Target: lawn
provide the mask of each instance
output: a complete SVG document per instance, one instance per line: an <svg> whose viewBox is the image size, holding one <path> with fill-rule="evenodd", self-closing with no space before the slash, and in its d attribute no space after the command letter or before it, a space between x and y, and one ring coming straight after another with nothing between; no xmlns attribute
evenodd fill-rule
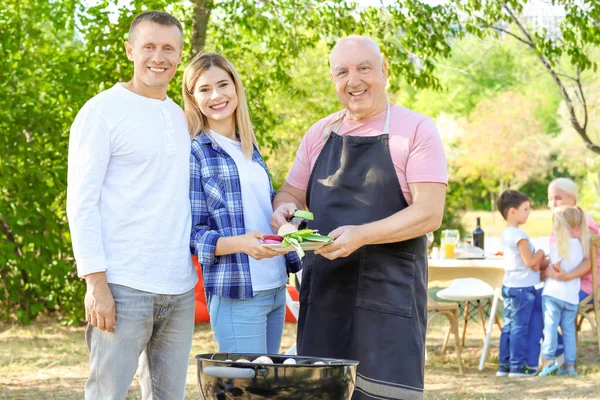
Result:
<svg viewBox="0 0 600 400"><path fill-rule="evenodd" d="M469 234L476 228L476 218L481 216L481 226L485 233L486 237L490 237L495 236L500 237L506 224L501 215L498 211L493 212L485 211L468 211L463 215L462 220L463 225ZM548 209L541 209L539 210L532 210L527 223L520 227L532 238L550 235L552 228L552 211Z"/></svg>
<svg viewBox="0 0 600 400"><path fill-rule="evenodd" d="M437 317L428 329L428 356L425 378L427 399L547 399L551 398L570 399L600 399L598 384L600 377L600 356L589 325L585 322L578 349L579 378L539 377L521 379L495 378L498 350L499 331L494 327L490 350L484 370L477 371L482 342L482 328L474 320L469 323L466 346L463 350L463 361L466 368L465 376L459 376L452 346L447 354L440 354L441 344L445 334L446 324L444 317ZM87 372L87 351L84 341L84 327L62 327L56 320L39 320L29 326L18 326L0 325L0 400L59 399L82 399ZM196 379L196 367L193 355L217 351L209 324L196 325L188 375L186 399L200 399ZM475 216L481 216L482 226L488 236L499 236L504 226L504 222L498 213L482 212L467 212L463 219L467 232L475 228ZM528 224L523 227L531 237L547 236L551 228L551 212L547 210L532 211ZM295 324L286 324L281 350L285 351L295 340ZM139 386L135 381L130 391L130 399L139 398ZM438 288L442 284L432 283L432 291Z"/></svg>
<svg viewBox="0 0 600 400"><path fill-rule="evenodd" d="M474 320L469 323L466 347L463 351L463 360L467 369L465 376L459 377L452 346L446 355L440 354L441 343L445 333L445 319L439 316L432 324L428 333L428 351L429 359L426 366L426 399L545 399L550 398L573 399L595 399L599 398L598 385L600 378L600 358L589 325L585 325L578 352L580 376L576 378L538 377L523 379L498 378L494 377L498 348L498 331L495 327L491 349L484 371L478 372L477 367L480 353L482 334L481 328ZM84 341L84 327L65 327L52 320L42 320L27 326L0 326L0 399L22 400L37 399L82 399L87 370L87 352ZM196 367L193 355L205 352L216 352L216 345L208 324L200 324L195 329L193 347L188 374L186 399L200 399L196 381ZM295 340L295 324L286 324L282 345L282 351L288 348ZM135 381L131 388L129 399L139 398L139 386Z"/></svg>

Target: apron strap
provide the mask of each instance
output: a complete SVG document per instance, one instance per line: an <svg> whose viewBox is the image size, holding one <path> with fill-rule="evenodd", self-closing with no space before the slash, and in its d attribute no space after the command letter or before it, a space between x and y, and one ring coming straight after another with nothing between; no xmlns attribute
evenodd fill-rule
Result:
<svg viewBox="0 0 600 400"><path fill-rule="evenodd" d="M326 126L322 135L322 139L323 145L327 141L331 133L338 133L347 111L348 110L344 109L340 117L336 120L334 120L332 124ZM390 124L390 105L389 100L387 103L386 116L383 129L382 134L389 134Z"/></svg>

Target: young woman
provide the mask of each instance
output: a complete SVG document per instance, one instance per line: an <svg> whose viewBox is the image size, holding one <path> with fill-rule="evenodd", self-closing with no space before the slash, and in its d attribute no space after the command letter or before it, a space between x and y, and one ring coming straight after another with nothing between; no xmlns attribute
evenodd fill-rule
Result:
<svg viewBox="0 0 600 400"><path fill-rule="evenodd" d="M300 260L294 251L284 257L275 251L263 246L260 240L271 230L272 201L275 195L267 168L258 150L241 80L233 65L221 55L207 53L196 56L185 70L183 80L185 111L193 141L190 162L190 194L192 213L191 249L201 264L211 323L220 352L278 354L280 345L285 315L285 285L289 273L300 270Z"/></svg>

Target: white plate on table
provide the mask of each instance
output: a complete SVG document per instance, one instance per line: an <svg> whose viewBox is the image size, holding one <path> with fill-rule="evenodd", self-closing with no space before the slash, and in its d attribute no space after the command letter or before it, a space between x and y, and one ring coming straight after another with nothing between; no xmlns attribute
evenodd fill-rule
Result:
<svg viewBox="0 0 600 400"><path fill-rule="evenodd" d="M327 244L329 244L325 242L304 242L300 243L300 247L305 251L312 251L320 248ZM293 246L288 246L284 247L280 244L263 244L263 246L267 247L282 253L287 253L295 250Z"/></svg>

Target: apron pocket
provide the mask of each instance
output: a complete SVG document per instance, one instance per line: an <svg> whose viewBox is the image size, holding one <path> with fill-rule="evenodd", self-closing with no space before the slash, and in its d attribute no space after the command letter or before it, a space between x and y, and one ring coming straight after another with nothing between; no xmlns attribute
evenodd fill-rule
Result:
<svg viewBox="0 0 600 400"><path fill-rule="evenodd" d="M416 255L400 251L388 245L367 246L363 254L361 261L358 283L357 301L356 306L363 309L406 317L412 317L412 310L415 303L415 281Z"/></svg>

